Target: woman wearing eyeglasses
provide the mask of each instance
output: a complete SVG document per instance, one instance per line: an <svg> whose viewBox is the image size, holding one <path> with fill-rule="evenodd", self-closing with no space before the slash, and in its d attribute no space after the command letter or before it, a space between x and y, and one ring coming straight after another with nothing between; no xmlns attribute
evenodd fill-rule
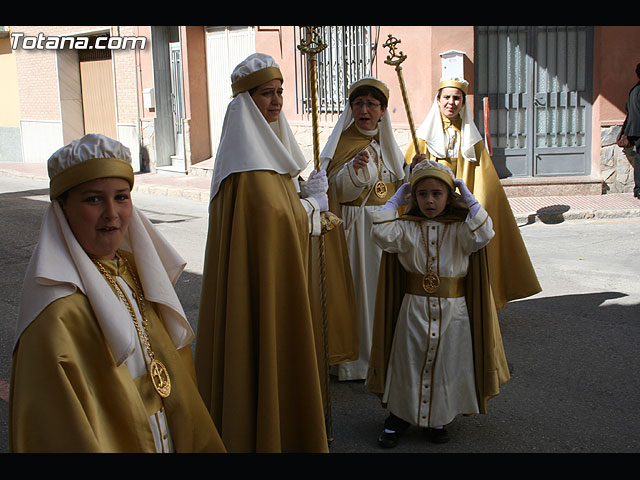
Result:
<svg viewBox="0 0 640 480"><path fill-rule="evenodd" d="M371 77L365 77L352 84L348 91L348 102L327 143L321 154L322 168L327 171L329 183L329 209L344 221L335 235L327 235L327 257L347 252L351 274L355 291L357 318L352 318L357 324L359 336L359 356L357 360L344 362L335 366L333 372L341 380L360 380L366 378L370 351L374 308L381 250L371 239L371 211L386 203L404 181L408 168L393 135L388 110L389 89L383 82ZM333 275L338 275L327 264L327 284L331 283Z"/></svg>

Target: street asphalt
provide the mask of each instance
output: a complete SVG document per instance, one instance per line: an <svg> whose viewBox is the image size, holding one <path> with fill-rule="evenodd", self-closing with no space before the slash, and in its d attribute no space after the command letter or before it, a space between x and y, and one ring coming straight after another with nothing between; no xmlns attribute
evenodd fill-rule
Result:
<svg viewBox="0 0 640 480"><path fill-rule="evenodd" d="M397 449L381 450L376 443L386 413L375 396L369 393L362 381L341 382L331 379L331 452L336 454L357 453L640 453L640 386L638 346L640 342L640 242L640 202L628 194L609 194L587 199L575 197L557 197L512 203L514 214L544 291L532 297L512 302L500 313L500 325L512 379L502 387L500 395L489 401L489 414L457 418L449 427L451 441L443 445L429 444L414 427L403 436ZM33 173L0 163L0 315L0 452L7 452L8 399L13 331L19 305L21 280L38 235L43 214L48 202L46 172ZM207 225L208 178L199 181L163 174L137 175L134 201L169 240L179 248L189 265L175 287L191 323L196 328L200 293L203 251Z"/></svg>

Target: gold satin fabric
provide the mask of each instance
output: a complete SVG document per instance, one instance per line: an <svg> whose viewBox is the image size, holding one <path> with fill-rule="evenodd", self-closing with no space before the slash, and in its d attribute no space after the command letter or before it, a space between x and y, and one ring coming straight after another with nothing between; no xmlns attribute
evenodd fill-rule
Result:
<svg viewBox="0 0 640 480"><path fill-rule="evenodd" d="M133 380L125 364L116 366L86 297L78 292L51 303L22 334L13 356L9 417L9 442L11 452L53 453L156 453L148 416L164 406L174 446L175 452L225 452L225 448L197 390L192 354L190 346L177 350L167 333L153 303L146 301L145 307L149 322L149 334L155 355L168 369L172 385L171 396L162 400L156 393L147 374ZM119 273L132 287L131 275L122 268ZM116 262L102 262L115 270Z"/></svg>
<svg viewBox="0 0 640 480"><path fill-rule="evenodd" d="M328 452L321 386L308 286L309 239L308 217L301 203L290 176L268 171L252 171L232 175L225 179L210 206L209 232L206 246L202 293L196 343L196 370L200 391L229 452Z"/></svg>

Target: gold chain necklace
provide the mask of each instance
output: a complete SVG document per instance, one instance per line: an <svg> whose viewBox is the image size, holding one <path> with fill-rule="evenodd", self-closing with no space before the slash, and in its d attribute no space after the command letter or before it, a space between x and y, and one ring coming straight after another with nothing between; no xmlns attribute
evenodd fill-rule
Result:
<svg viewBox="0 0 640 480"><path fill-rule="evenodd" d="M419 226L426 254L427 261L426 262L426 272L423 278L422 286L426 293L432 294L436 292L440 285L440 276L434 271L433 266L436 258L439 258L440 253L440 249L447 231L449 224L445 224L442 235L438 242L437 228L436 231L436 257L430 257L428 246L423 228L422 229L422 221Z"/></svg>
<svg viewBox="0 0 640 480"><path fill-rule="evenodd" d="M378 179L375 184L374 191L377 197L382 199L386 197L388 192L387 186L382 179L382 164L383 164L381 156L376 154L376 158L377 156L376 164L378 172Z"/></svg>
<svg viewBox="0 0 640 480"><path fill-rule="evenodd" d="M117 254L117 258L123 260L133 279L134 283L133 291L142 317L142 327L141 327L130 301L118 283L99 261L93 258L93 261L102 275L111 286L116 294L125 304L132 319L141 342L145 347L150 360L148 367L148 371L153 385L158 394L164 398L169 397L171 390L171 384L168 371L164 365L156 359L150 343L148 332L148 320L145 313L143 293L136 274L126 259Z"/></svg>

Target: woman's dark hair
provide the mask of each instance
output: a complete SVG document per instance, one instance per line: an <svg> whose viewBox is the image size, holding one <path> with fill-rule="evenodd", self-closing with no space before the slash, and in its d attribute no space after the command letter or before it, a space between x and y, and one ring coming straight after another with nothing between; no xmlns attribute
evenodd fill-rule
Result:
<svg viewBox="0 0 640 480"><path fill-rule="evenodd" d="M382 107L386 108L388 104L387 99L383 93L378 89L374 87L368 85L364 85L355 89L349 96L349 102L352 103L357 98L361 96L366 96L370 94L381 103Z"/></svg>

